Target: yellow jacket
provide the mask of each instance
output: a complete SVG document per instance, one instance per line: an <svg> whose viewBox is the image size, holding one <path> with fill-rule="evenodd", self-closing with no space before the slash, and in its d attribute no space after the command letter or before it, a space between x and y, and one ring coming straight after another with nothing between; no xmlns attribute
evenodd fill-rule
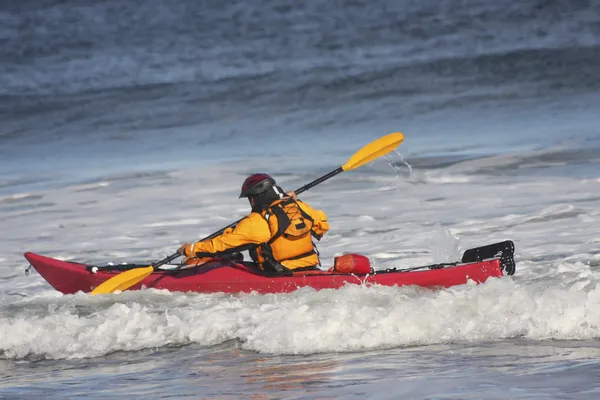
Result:
<svg viewBox="0 0 600 400"><path fill-rule="evenodd" d="M277 262L291 270L319 265L320 261L311 237L315 236L318 240L329 230L329 226L326 215L323 211L314 209L305 203L294 199L275 200L266 210L259 213L253 212L239 222L233 230L229 230L214 238L192 244L190 249L191 257L209 257L219 253L246 250L250 247L257 248L256 256L258 265L263 269L265 260L273 260ZM285 230L279 233L280 227Z"/></svg>

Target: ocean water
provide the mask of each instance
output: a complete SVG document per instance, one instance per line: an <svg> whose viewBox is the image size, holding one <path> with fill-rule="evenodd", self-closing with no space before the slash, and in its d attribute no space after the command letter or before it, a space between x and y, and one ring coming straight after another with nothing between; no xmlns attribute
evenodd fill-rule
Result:
<svg viewBox="0 0 600 400"><path fill-rule="evenodd" d="M600 119L600 9L598 2L520 1L246 1L5 1L0 2L0 399L144 397L294 399L332 398L417 399L596 399L600 394ZM405 133L405 141L396 151L357 170L342 173L301 196L305 201L327 212L332 228L319 247L325 267L337 255L350 251L367 255L377 270L457 260L466 248L508 239L516 242L516 275L439 291L416 288L358 287L277 295L184 294L152 290L93 297L81 293L65 296L53 290L35 271L26 276L23 252L32 251L57 258L97 263L159 260L183 243L206 236L249 212L247 203L236 198L242 181L249 172L268 171L287 189L294 189L342 165L359 147L395 130Z"/></svg>

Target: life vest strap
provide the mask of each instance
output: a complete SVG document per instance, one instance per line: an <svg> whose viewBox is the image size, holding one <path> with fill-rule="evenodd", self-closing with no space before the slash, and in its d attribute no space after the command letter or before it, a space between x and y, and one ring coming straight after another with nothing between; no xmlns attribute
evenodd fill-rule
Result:
<svg viewBox="0 0 600 400"><path fill-rule="evenodd" d="M268 221L270 219L270 215L275 215L277 218L277 231L269 240L266 244L270 245L277 239L284 234L284 233L291 224L291 220L284 211L282 207L278 204L268 209L265 215L265 219Z"/></svg>
<svg viewBox="0 0 600 400"><path fill-rule="evenodd" d="M317 253L314 249L310 251L293 257L280 260L279 261L279 262L295 260L301 259Z"/></svg>
<svg viewBox="0 0 600 400"><path fill-rule="evenodd" d="M291 271L294 272L310 271L322 271L316 266L306 266L308 267L303 267L295 268L295 269Z"/></svg>

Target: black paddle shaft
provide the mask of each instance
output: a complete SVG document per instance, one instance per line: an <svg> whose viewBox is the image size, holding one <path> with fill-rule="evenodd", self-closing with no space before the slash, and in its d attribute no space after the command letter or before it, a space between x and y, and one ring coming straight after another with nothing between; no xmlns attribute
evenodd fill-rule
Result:
<svg viewBox="0 0 600 400"><path fill-rule="evenodd" d="M178 253L174 253L166 258L152 265L152 266L154 269L155 270L164 265L172 261L181 256L182 255Z"/></svg>
<svg viewBox="0 0 600 400"><path fill-rule="evenodd" d="M344 171L345 170L341 167L340 167L335 170L311 182L300 188L295 191L296 194L299 194L310 189L319 184Z"/></svg>

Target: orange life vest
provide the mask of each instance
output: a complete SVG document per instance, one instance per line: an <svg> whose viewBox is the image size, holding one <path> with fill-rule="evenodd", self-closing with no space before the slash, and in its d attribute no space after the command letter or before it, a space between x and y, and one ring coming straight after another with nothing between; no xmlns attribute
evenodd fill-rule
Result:
<svg viewBox="0 0 600 400"><path fill-rule="evenodd" d="M307 263L306 267L320 265L316 248L312 241L312 236L320 237L313 231L314 220L308 213L303 210L301 204L292 198L276 202L260 213L268 224L271 235L270 240L260 245L257 253L259 265L269 264L270 261L286 266L286 261L306 259Z"/></svg>

